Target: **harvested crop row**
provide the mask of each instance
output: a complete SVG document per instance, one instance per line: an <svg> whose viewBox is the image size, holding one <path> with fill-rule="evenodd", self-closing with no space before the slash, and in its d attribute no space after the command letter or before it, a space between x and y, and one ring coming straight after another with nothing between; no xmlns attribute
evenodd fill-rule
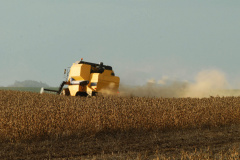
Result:
<svg viewBox="0 0 240 160"><path fill-rule="evenodd" d="M30 139L42 139L55 138L67 136L79 136L95 134L101 132L122 132L138 130L152 131L156 129L160 131L193 128L200 128L221 126L233 124L240 124L240 97L229 97L193 98L155 98L133 97L101 97L103 96L88 98L59 96L50 94L45 94L41 95L37 93L12 91L0 91L0 136L2 141L14 141Z"/></svg>

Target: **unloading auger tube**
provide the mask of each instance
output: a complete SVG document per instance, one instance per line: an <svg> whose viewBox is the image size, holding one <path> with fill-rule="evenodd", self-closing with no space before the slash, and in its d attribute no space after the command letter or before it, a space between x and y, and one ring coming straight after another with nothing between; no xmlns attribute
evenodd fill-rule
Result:
<svg viewBox="0 0 240 160"><path fill-rule="evenodd" d="M66 80L65 82L64 80L60 85L58 90L46 89L42 87L40 91L41 94L45 92L43 91L54 92L55 92L59 95L62 91L63 88L65 84L67 84ZM81 86L85 86L90 82L88 81L82 81L78 82L77 81L70 83L72 84L76 84Z"/></svg>
<svg viewBox="0 0 240 160"><path fill-rule="evenodd" d="M60 85L58 90L56 90L46 89L42 87L40 91L41 95L44 91L53 92L57 92L55 93L60 94L62 90L63 87L66 83L64 80Z"/></svg>

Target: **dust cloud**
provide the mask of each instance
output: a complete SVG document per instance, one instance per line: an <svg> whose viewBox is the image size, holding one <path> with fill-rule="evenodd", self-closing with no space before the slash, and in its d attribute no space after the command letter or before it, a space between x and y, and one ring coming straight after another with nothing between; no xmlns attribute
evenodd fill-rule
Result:
<svg viewBox="0 0 240 160"><path fill-rule="evenodd" d="M118 87L119 86L115 85L115 83L110 83L107 88L105 88L98 91L104 95L116 95L118 92Z"/></svg>
<svg viewBox="0 0 240 160"><path fill-rule="evenodd" d="M157 81L153 79L150 79L145 85L139 86L134 86L121 85L120 88L120 95L124 96L128 96L151 97L196 97L200 98L212 96L239 96L240 92L237 90L231 90L231 87L227 81L224 73L218 70L205 70L200 72L196 75L196 76L194 81L192 82L175 80L171 80L168 76L163 76L162 79L161 79Z"/></svg>

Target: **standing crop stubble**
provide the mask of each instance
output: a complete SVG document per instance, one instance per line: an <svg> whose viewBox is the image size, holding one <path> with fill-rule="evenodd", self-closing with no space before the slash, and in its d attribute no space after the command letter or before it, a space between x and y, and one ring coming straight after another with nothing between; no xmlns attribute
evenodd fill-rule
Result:
<svg viewBox="0 0 240 160"><path fill-rule="evenodd" d="M41 95L37 93L12 91L0 91L0 133L1 141L13 141L37 139L54 139L67 136L79 136L92 135L101 132L113 132L144 131L162 131L195 128L215 127L240 123L240 97L229 97L193 98L156 98L134 97L101 96L89 98L75 97L68 97L49 94L45 94Z"/></svg>

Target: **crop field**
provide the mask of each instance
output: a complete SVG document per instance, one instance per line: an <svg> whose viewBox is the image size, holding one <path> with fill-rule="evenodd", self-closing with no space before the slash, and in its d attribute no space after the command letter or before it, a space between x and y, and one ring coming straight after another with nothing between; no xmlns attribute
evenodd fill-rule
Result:
<svg viewBox="0 0 240 160"><path fill-rule="evenodd" d="M0 90L0 159L106 159L240 159L240 97L220 97L198 98L152 98L128 96L100 96L87 98L79 97L68 97L51 94L42 94L30 92L16 91Z"/></svg>
<svg viewBox="0 0 240 160"><path fill-rule="evenodd" d="M34 92L39 93L41 89L41 87L0 87L0 90L10 90L23 91ZM55 87L48 87L48 89L56 90L59 88Z"/></svg>

